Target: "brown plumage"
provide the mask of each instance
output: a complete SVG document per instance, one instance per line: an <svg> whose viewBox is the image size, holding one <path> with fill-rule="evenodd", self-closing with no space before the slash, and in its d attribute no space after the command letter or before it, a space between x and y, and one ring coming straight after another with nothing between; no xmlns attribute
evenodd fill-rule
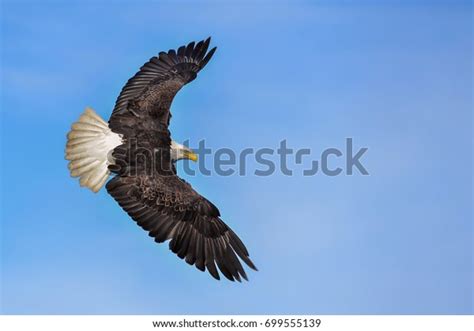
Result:
<svg viewBox="0 0 474 331"><path fill-rule="evenodd" d="M256 270L243 243L231 229L221 220L219 210L209 201L200 195L187 183L178 177L170 156L170 147L171 139L168 127L170 119L170 107L176 93L186 84L195 79L198 73L209 61L217 48L211 49L208 53L210 38L197 44L193 42L187 45L152 58L129 80L120 93L109 121L109 128L114 132L121 135L124 142L113 150L114 163L108 167L116 176L106 184L107 190L128 214L159 243L170 240L169 246L172 251L187 262L202 271L207 270L214 278L220 279L218 269L229 280L248 279L240 261L244 261L250 268Z"/></svg>

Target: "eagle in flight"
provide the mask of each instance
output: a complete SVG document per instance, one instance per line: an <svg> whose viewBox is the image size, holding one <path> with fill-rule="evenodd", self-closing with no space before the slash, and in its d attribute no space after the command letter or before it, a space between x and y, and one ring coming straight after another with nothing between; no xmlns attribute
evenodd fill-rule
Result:
<svg viewBox="0 0 474 331"><path fill-rule="evenodd" d="M207 270L214 278L220 279L218 269L230 281L248 279L240 260L256 271L245 246L236 234L221 220L218 208L177 175L175 164L180 159L197 160L197 155L190 149L172 140L168 129L171 117L170 106L177 92L185 85L194 80L215 53L215 47L208 51L210 38L197 43L193 42L151 58L124 86L118 97L108 124L90 108L86 109L67 135L66 156L71 177L79 177L80 185L97 193L105 183L108 192L138 225L146 231L158 244L169 240L170 250L201 271ZM107 181L112 173L114 178Z"/></svg>

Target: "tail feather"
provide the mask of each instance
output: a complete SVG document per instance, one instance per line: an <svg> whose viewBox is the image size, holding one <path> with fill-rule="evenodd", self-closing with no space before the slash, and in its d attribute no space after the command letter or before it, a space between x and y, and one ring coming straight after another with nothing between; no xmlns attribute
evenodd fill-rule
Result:
<svg viewBox="0 0 474 331"><path fill-rule="evenodd" d="M79 177L79 182L81 186L89 188L94 192L98 192L105 183L110 173L107 166L111 163L108 158L109 152L122 143L121 137L110 130L106 122L90 108L86 108L85 112L81 115L78 121L72 124L71 131L67 134L66 154L65 158L70 161L68 165L69 170L72 177Z"/></svg>

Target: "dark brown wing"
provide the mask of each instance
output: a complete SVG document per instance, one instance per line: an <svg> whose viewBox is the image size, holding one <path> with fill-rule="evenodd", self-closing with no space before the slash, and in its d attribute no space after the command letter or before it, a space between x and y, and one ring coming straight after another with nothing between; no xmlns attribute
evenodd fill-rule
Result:
<svg viewBox="0 0 474 331"><path fill-rule="evenodd" d="M175 253L189 264L194 265L201 271L207 270L215 279L220 279L217 267L227 279L240 281L241 277L247 280L246 274L238 258L245 262L250 268L257 270L250 259L247 249L235 233L221 220L219 211L213 204L193 190L191 186L176 176L163 176L157 175L151 176L143 174L134 176L117 176L108 182L106 187L108 191L128 214L159 243L170 240L169 247Z"/></svg>
<svg viewBox="0 0 474 331"><path fill-rule="evenodd" d="M151 120L156 124L142 129L152 129L158 131L165 131L169 124L169 109L172 101L177 92L186 84L196 78L197 74L209 61L217 48L214 48L207 52L211 38L196 43L192 42L175 50L170 50L166 52L161 52L142 66L139 71L126 83L117 99L115 106L109 121L109 126L114 132L123 134L127 136L133 135L139 125Z"/></svg>
<svg viewBox="0 0 474 331"><path fill-rule="evenodd" d="M191 42L186 46L182 46L177 49L159 53L159 57L153 57L141 67L139 72L129 80L122 90L118 98L114 109L109 121L109 126L111 130L122 135L124 144L114 149L113 154L116 162L108 168L113 172L121 175L129 174L129 170L135 168L143 169L158 165L163 165L161 173L170 171L175 174L173 163L171 165L170 150L171 137L168 129L170 118L170 106L175 95L183 86L194 79L199 71L208 63L217 48L212 49L208 52L210 38L197 43ZM153 155L157 150L160 155ZM141 158L144 154L146 159Z"/></svg>

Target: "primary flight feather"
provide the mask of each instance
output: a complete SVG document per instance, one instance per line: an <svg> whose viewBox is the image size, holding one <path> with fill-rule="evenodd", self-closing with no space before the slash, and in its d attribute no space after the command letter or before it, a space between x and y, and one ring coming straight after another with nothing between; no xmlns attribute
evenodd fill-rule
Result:
<svg viewBox="0 0 474 331"><path fill-rule="evenodd" d="M124 86L118 98L108 123L104 121L92 109L87 108L68 134L66 149L66 159L70 161L68 166L73 177L79 177L80 184L97 193L112 173L114 177L107 182L106 189L135 222L159 243L169 240L169 248L182 259L202 271L207 270L215 279L220 279L218 270L230 280L248 279L240 260L256 271L245 246L236 234L221 220L219 209L208 200L199 194L186 182L177 176L175 162L181 159L197 160L197 155L190 149L172 140L168 128L171 116L170 107L177 92L185 85L195 79L214 54L216 47L208 51L210 38L197 43L193 42L151 58Z"/></svg>

